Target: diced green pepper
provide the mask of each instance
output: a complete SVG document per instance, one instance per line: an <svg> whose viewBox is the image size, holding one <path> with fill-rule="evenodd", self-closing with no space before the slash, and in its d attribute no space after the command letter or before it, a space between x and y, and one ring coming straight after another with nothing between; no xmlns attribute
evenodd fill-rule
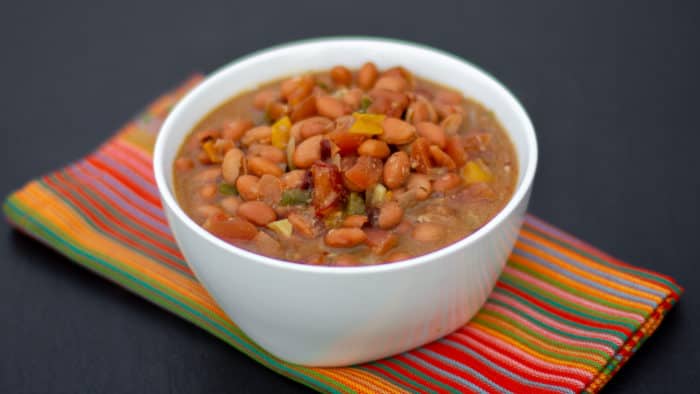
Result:
<svg viewBox="0 0 700 394"><path fill-rule="evenodd" d="M238 192L235 186L227 183L220 183L218 187L219 192L224 195L238 195Z"/></svg>
<svg viewBox="0 0 700 394"><path fill-rule="evenodd" d="M293 205L299 205L308 204L311 200L311 192L307 190L298 189L298 188L296 189L290 189L283 192L281 199L280 204L284 206Z"/></svg>
<svg viewBox="0 0 700 394"><path fill-rule="evenodd" d="M372 100L368 97L367 98L366 96L361 99L360 106L358 112L362 113L366 113L368 108L372 104Z"/></svg>
<svg viewBox="0 0 700 394"><path fill-rule="evenodd" d="M355 192L351 192L349 196L346 208L347 215L363 215L366 213L366 209L364 200L359 193Z"/></svg>

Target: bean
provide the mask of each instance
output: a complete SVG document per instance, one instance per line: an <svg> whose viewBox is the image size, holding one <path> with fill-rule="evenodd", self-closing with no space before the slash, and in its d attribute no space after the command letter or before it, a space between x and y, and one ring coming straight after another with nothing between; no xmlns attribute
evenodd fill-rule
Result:
<svg viewBox="0 0 700 394"><path fill-rule="evenodd" d="M364 90L370 90L374 85L378 75L378 71L376 65L371 62L367 62L362 66L358 72L357 79L358 86Z"/></svg>
<svg viewBox="0 0 700 394"><path fill-rule="evenodd" d="M366 244L370 247L372 252L376 255L382 255L386 253L397 245L399 239L397 235L392 232L378 229L371 228L364 231L367 237Z"/></svg>
<svg viewBox="0 0 700 394"><path fill-rule="evenodd" d="M390 189L395 189L401 187L407 180L410 174L410 160L408 154L403 151L399 151L392 154L387 160L384 166L383 175L384 184Z"/></svg>
<svg viewBox="0 0 700 394"><path fill-rule="evenodd" d="M352 82L352 74L349 69L343 66L335 66L330 70L330 75L336 85L349 86Z"/></svg>
<svg viewBox="0 0 700 394"><path fill-rule="evenodd" d="M421 122L415 125L418 134L427 139L431 144L434 144L441 148L441 149L445 147L446 139L445 132L440 126L430 122Z"/></svg>
<svg viewBox="0 0 700 394"><path fill-rule="evenodd" d="M244 164L244 155L242 151L235 148L228 151L224 157L221 168L223 177L226 182L234 185L240 173L241 168Z"/></svg>
<svg viewBox="0 0 700 394"><path fill-rule="evenodd" d="M270 143L271 139L272 131L271 127L267 126L257 126L245 132L240 141L243 146L248 146L254 143Z"/></svg>
<svg viewBox="0 0 700 394"><path fill-rule="evenodd" d="M385 261L388 262L393 262L410 259L411 255L405 252L394 252L388 256Z"/></svg>
<svg viewBox="0 0 700 394"><path fill-rule="evenodd" d="M437 114L431 103L420 96L409 106L406 115L406 120L414 125L420 122L428 121L429 122L433 122L437 121Z"/></svg>
<svg viewBox="0 0 700 394"><path fill-rule="evenodd" d="M194 167L194 163L191 158L183 157L179 157L175 162L175 168L178 172L182 172L187 171L193 168Z"/></svg>
<svg viewBox="0 0 700 394"><path fill-rule="evenodd" d="M298 103L293 106L290 113L290 120L293 122L297 122L309 117L316 115L317 111L316 104L316 100L314 96L309 96L304 99Z"/></svg>
<svg viewBox="0 0 700 394"><path fill-rule="evenodd" d="M378 226L382 229L386 230L390 229L394 227L400 223L403 217L404 211L398 203L394 201L390 201L383 204L380 209L379 214L377 221Z"/></svg>
<svg viewBox="0 0 700 394"><path fill-rule="evenodd" d="M455 91L447 90L439 90L435 95L435 101L446 104L453 105L461 104L463 97L461 93Z"/></svg>
<svg viewBox="0 0 700 394"><path fill-rule="evenodd" d="M240 195L246 200L255 200L258 198L259 192L258 186L259 178L253 175L242 175L238 177L236 183L236 187Z"/></svg>
<svg viewBox="0 0 700 394"><path fill-rule="evenodd" d="M370 139L365 141L359 146L357 151L358 155L362 155L367 156L383 159L389 156L391 152L388 145L384 141L374 139Z"/></svg>
<svg viewBox="0 0 700 394"><path fill-rule="evenodd" d="M466 163L468 156L465 151L460 136L452 136L447 138L445 152L450 156L456 165L456 166L461 167Z"/></svg>
<svg viewBox="0 0 700 394"><path fill-rule="evenodd" d="M360 260L357 256L349 254L340 254L335 258L334 263L335 266L355 266L360 265Z"/></svg>
<svg viewBox="0 0 700 394"><path fill-rule="evenodd" d="M286 162L286 157L284 152L280 149L276 147L271 145L261 144L254 144L249 147L247 151L249 155L254 156L258 156L268 160L275 163L282 163Z"/></svg>
<svg viewBox="0 0 700 394"><path fill-rule="evenodd" d="M299 188L303 185L306 174L306 170L297 169L299 170L294 170L286 173L282 175L281 179L284 190L290 189Z"/></svg>
<svg viewBox="0 0 700 394"><path fill-rule="evenodd" d="M204 224L203 227L217 236L228 239L240 239L249 240L254 238L258 231L254 225L243 219L235 216L230 217L222 213L211 215Z"/></svg>
<svg viewBox="0 0 700 394"><path fill-rule="evenodd" d="M343 221L342 226L345 227L360 228L365 225L364 224L368 222L368 217L365 215L348 215Z"/></svg>
<svg viewBox="0 0 700 394"><path fill-rule="evenodd" d="M358 88L353 88L348 90L342 98L344 102L350 106L353 110L357 110L361 104L362 98L364 94L362 90Z"/></svg>
<svg viewBox="0 0 700 394"><path fill-rule="evenodd" d="M213 215L223 213L222 209L214 205L206 204L208 205L203 205L197 206L194 210L196 214L204 218L207 218Z"/></svg>
<svg viewBox="0 0 700 394"><path fill-rule="evenodd" d="M412 173L408 178L407 187L408 190L415 190L417 200L422 201L428 198L432 192L432 188L430 180L427 175L423 174Z"/></svg>
<svg viewBox="0 0 700 394"><path fill-rule="evenodd" d="M307 139L298 144L293 155L293 162L296 167L301 168L308 168L315 162L321 159L321 142L324 137L320 135L318 135Z"/></svg>
<svg viewBox="0 0 700 394"><path fill-rule="evenodd" d="M265 253L273 256L277 256L281 255L282 250L281 245L278 241L263 231L258 231L257 235L252 239L255 243L256 248L259 250L265 251Z"/></svg>
<svg viewBox="0 0 700 394"><path fill-rule="evenodd" d="M438 192L445 192L453 189L457 187L461 184L461 179L456 173L450 172L441 176L441 177L434 181L432 185L434 190Z"/></svg>
<svg viewBox="0 0 700 394"><path fill-rule="evenodd" d="M263 90L259 92L254 96L253 103L254 107L258 109L258 110L262 110L266 109L267 105L272 102L279 98L279 92L273 89L266 89L268 90Z"/></svg>
<svg viewBox="0 0 700 394"><path fill-rule="evenodd" d="M404 78L397 76L383 76L377 80L373 88L376 89L383 89L401 93L405 91L408 87L408 83Z"/></svg>
<svg viewBox="0 0 700 394"><path fill-rule="evenodd" d="M333 130L334 126L334 122L330 119L322 116L313 116L315 117L308 118L294 124L291 132L293 136L295 133L294 127L298 128L298 137L295 141L299 142L305 139L318 135L327 133Z"/></svg>
<svg viewBox="0 0 700 394"><path fill-rule="evenodd" d="M221 137L233 141L238 141L246 131L252 128L254 124L251 120L247 119L237 119L225 125L221 133Z"/></svg>
<svg viewBox="0 0 700 394"><path fill-rule="evenodd" d="M193 177L193 181L201 183L214 182L218 179L218 177L222 175L222 168L218 166L216 167L212 167L206 168L202 170Z"/></svg>
<svg viewBox="0 0 700 394"><path fill-rule="evenodd" d="M267 105L266 110L266 114L269 119L275 121L279 119L288 114L290 109L288 105L278 101L273 101Z"/></svg>
<svg viewBox="0 0 700 394"><path fill-rule="evenodd" d="M271 205L275 205L280 201L282 193L282 181L277 177L273 175L267 174L263 174L258 182L258 194L260 199L265 202Z"/></svg>
<svg viewBox="0 0 700 394"><path fill-rule="evenodd" d="M390 144L400 145L412 142L416 137L416 128L412 125L399 119L393 118L386 118L383 122L384 133L379 136L382 140Z"/></svg>
<svg viewBox="0 0 700 394"><path fill-rule="evenodd" d="M427 139L423 137L418 137L412 144L410 148L411 152L410 153L411 168L420 173L427 174L432 166L430 152L430 144Z"/></svg>
<svg viewBox="0 0 700 394"><path fill-rule="evenodd" d="M293 212L286 217L292 225L294 230L294 231L300 234L304 237L311 239L315 237L316 231L313 220L302 214Z"/></svg>
<svg viewBox="0 0 700 394"><path fill-rule="evenodd" d="M452 135L457 134L462 125L463 121L463 116L457 112L446 117L440 124L443 129L448 135Z"/></svg>
<svg viewBox="0 0 700 394"><path fill-rule="evenodd" d="M427 223L418 223L414 228L412 233L412 237L416 240L422 242L435 242L440 240L444 238L445 234L445 230L443 226L439 224L426 222Z"/></svg>
<svg viewBox="0 0 700 394"><path fill-rule="evenodd" d="M342 101L332 96L317 96L316 99L316 105L318 113L323 116L334 119L340 117L349 113L350 109L348 105Z"/></svg>
<svg viewBox="0 0 700 394"><path fill-rule="evenodd" d="M300 76L291 78L284 81L280 84L280 94L284 99L293 104L294 98L304 98L310 94L315 85L315 81L313 77L309 75Z"/></svg>
<svg viewBox="0 0 700 394"><path fill-rule="evenodd" d="M229 196L220 200L219 203L224 210L231 215L235 215L242 201L240 197L234 196Z"/></svg>
<svg viewBox="0 0 700 394"><path fill-rule="evenodd" d="M247 157L247 163L248 171L254 175L261 176L265 174L269 174L278 177L283 174L283 170L275 163L262 157L255 156L253 157Z"/></svg>
<svg viewBox="0 0 700 394"><path fill-rule="evenodd" d="M202 198L206 199L210 199L216 196L217 190L217 186L214 184L206 184L199 189L199 194Z"/></svg>
<svg viewBox="0 0 700 394"><path fill-rule="evenodd" d="M367 238L366 234L361 229L355 228L336 228L328 231L325 236L324 239L325 244L331 247L346 248L356 246L364 242Z"/></svg>
<svg viewBox="0 0 700 394"><path fill-rule="evenodd" d="M382 166L383 164L381 160L367 156L360 156L353 166L345 171L344 170L343 177L344 185L352 191L366 191L369 187L378 183L382 176L383 172Z"/></svg>
<svg viewBox="0 0 700 394"><path fill-rule="evenodd" d="M264 226L271 222L276 220L277 216L273 209L267 204L261 201L247 201L241 203L238 208L237 215L259 226Z"/></svg>
<svg viewBox="0 0 700 394"><path fill-rule="evenodd" d="M389 117L398 118L402 118L403 114L409 103L408 97L406 94L384 89L374 89L368 93L372 101L372 102L367 111L368 113L383 114Z"/></svg>
<svg viewBox="0 0 700 394"><path fill-rule="evenodd" d="M441 149L435 145L431 145L429 148L430 154L436 164L441 167L445 167L449 170L454 170L456 167L454 160L446 153Z"/></svg>

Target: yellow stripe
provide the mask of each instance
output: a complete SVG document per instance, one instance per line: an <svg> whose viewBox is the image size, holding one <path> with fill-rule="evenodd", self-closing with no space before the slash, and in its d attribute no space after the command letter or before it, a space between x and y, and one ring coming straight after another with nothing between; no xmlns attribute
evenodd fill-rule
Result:
<svg viewBox="0 0 700 394"><path fill-rule="evenodd" d="M624 311L628 313L648 314L654 309L651 306L622 298L613 294L606 293L592 287L584 285L542 265L531 261L526 258L514 254L510 256L510 260L527 267L530 270L539 273L548 278L553 278L557 283L552 286L559 287L557 284L566 285L582 292L617 304L622 305L639 310L639 312ZM600 282L591 277L589 279ZM610 308L611 306L600 304ZM562 291L569 292L566 290L562 289ZM518 248L522 248L519 244ZM573 294L577 296L582 296L580 295Z"/></svg>
<svg viewBox="0 0 700 394"><path fill-rule="evenodd" d="M204 307L229 322L231 322L199 283L148 258L96 231L81 217L73 209L51 194L50 190L46 189L36 182L32 182L16 193L17 197L23 205L32 210L35 216L40 216L73 240L70 242L81 248L119 262L121 267L128 267L130 271L146 276L152 283L156 283L160 286L179 293ZM101 251L109 251L109 256L104 255Z"/></svg>
<svg viewBox="0 0 700 394"><path fill-rule="evenodd" d="M641 284L645 286L659 291L665 294L669 293L668 289L653 282L645 280L641 277L632 275L622 271L613 269L596 262L570 250L562 247L546 239L536 235L523 228L520 234L535 241L543 244L579 262L616 277L622 278L634 283ZM567 270L571 266L566 266Z"/></svg>
<svg viewBox="0 0 700 394"><path fill-rule="evenodd" d="M589 365L557 359L537 352L532 349L513 339L483 325L472 321L468 326L476 328L486 333L489 336L497 337L497 338L514 346L528 354L551 364L560 365L569 367L580 370L585 370L593 374L597 374L600 370Z"/></svg>

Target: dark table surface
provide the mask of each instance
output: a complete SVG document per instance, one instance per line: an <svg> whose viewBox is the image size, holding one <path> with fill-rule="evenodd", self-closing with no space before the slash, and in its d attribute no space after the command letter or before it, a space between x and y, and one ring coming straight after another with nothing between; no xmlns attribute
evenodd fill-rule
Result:
<svg viewBox="0 0 700 394"><path fill-rule="evenodd" d="M63 165L90 151L151 99L195 71L207 72L237 57L266 46L307 37L354 34L395 37L424 43L461 55L493 73L523 101L537 129L542 154L530 211L629 262L674 276L687 292L660 328L605 389L609 392L630 393L696 392L700 374L700 308L698 263L700 179L697 153L700 148L700 77L700 14L694 2L585 2L411 2L384 3L359 1L311 3L250 1L237 5L231 0L205 6L170 1L128 3L124 1L96 4L9 2L0 6L0 106L3 149L0 165L0 194L8 194L29 179ZM0 228L0 393L82 393L301 392L307 389L265 369L208 334L92 274L3 224Z"/></svg>

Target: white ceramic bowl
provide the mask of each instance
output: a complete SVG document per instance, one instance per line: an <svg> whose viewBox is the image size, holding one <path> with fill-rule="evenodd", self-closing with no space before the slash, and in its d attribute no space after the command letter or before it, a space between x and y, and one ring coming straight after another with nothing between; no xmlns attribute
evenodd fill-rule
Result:
<svg viewBox="0 0 700 394"><path fill-rule="evenodd" d="M281 359L308 366L343 366L377 359L403 352L439 338L463 326L478 310L488 296L511 251L526 210L537 162L537 147L534 129L524 109L505 87L483 71L455 56L417 44L377 38L325 38L288 44L261 51L235 61L215 72L177 104L163 125L156 144L154 158L155 176L169 223L182 252L197 277L227 314L258 344ZM382 68L402 64L418 76L456 88L493 110L510 135L518 154L520 173L516 192L505 208L485 226L465 239L435 252L406 261L367 267L331 267L296 264L261 256L233 246L213 236L190 219L179 206L173 194L172 165L181 142L199 120L224 101L242 91L252 89L264 82L301 72L326 69L338 64L356 68L369 59Z"/></svg>

